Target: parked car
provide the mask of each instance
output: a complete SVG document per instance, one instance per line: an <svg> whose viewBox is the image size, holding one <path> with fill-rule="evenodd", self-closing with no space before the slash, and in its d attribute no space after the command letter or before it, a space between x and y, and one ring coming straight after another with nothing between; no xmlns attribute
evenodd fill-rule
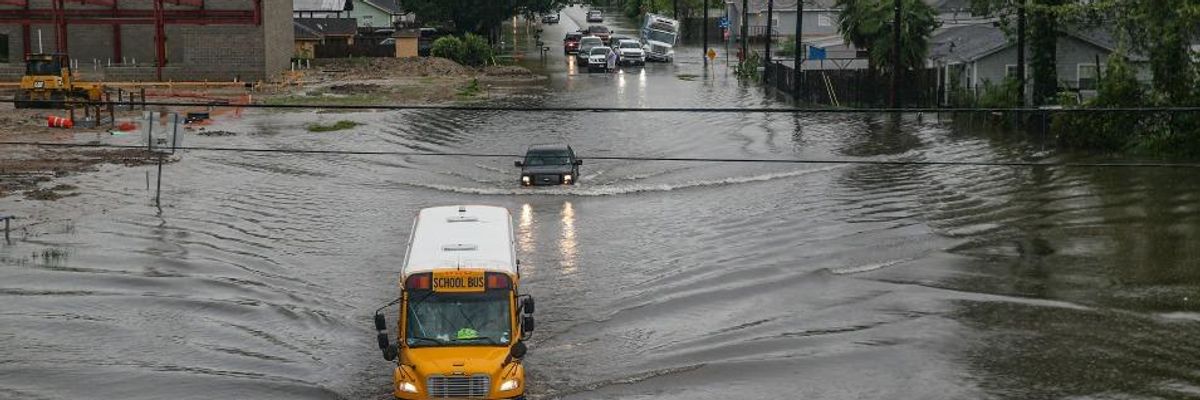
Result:
<svg viewBox="0 0 1200 400"><path fill-rule="evenodd" d="M546 14L541 17L541 22L545 24L556 24L560 22L560 13L554 13L552 14Z"/></svg>
<svg viewBox="0 0 1200 400"><path fill-rule="evenodd" d="M576 53L579 51L580 39L584 36L580 33L570 32L565 35L563 42L563 46L564 54L569 54Z"/></svg>
<svg viewBox="0 0 1200 400"><path fill-rule="evenodd" d="M611 48L603 46L597 46L590 49L588 53L587 66L588 72L600 71L607 72L611 70L611 64L615 64L615 60L610 64L609 56L615 56Z"/></svg>
<svg viewBox="0 0 1200 400"><path fill-rule="evenodd" d="M570 146L565 144L543 144L530 146L527 150L523 160L514 162L515 166L521 168L521 186L548 185L557 185L561 184L574 185L579 181L579 168L583 161L578 159Z"/></svg>
<svg viewBox="0 0 1200 400"><path fill-rule="evenodd" d="M603 18L601 10L594 9L587 11L586 18L587 22L603 22Z"/></svg>
<svg viewBox="0 0 1200 400"><path fill-rule="evenodd" d="M580 63L586 63L591 49L597 47L603 47L603 42L599 37L591 36L585 36L580 39L577 54L577 60Z"/></svg>
<svg viewBox="0 0 1200 400"><path fill-rule="evenodd" d="M587 28L588 34L598 37L607 45L609 43L612 34L608 27L601 25L592 25Z"/></svg>
<svg viewBox="0 0 1200 400"><path fill-rule="evenodd" d="M616 44L615 49L619 57L619 63L631 65L644 65L646 60L645 56L645 52L640 42L635 40L622 40Z"/></svg>

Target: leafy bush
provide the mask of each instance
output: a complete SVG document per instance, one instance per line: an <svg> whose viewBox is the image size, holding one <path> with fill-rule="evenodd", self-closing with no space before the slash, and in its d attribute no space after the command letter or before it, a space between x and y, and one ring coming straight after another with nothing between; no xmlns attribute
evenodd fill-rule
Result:
<svg viewBox="0 0 1200 400"><path fill-rule="evenodd" d="M452 36L444 36L434 41L429 52L432 56L445 58L453 60L457 62L463 58L464 48L464 43L456 37Z"/></svg>
<svg viewBox="0 0 1200 400"><path fill-rule="evenodd" d="M998 84L993 84L992 82L985 80L981 95L978 100L978 106L984 108L1009 108L1022 106L1019 96L1019 82L1013 78L1008 78Z"/></svg>
<svg viewBox="0 0 1200 400"><path fill-rule="evenodd" d="M1065 113L1055 116L1051 129L1058 137L1060 144L1070 148L1078 148L1110 152L1126 150L1132 147L1140 147L1143 151L1152 150L1139 141L1147 140L1161 141L1164 136L1164 131L1171 131L1169 126L1159 129L1146 125L1141 119L1154 116L1140 113L1114 112L1101 112L1091 113ZM1088 102L1083 106L1094 108L1135 107L1145 105L1145 95L1133 69L1122 54L1114 53L1109 59L1099 82L1098 94L1096 98Z"/></svg>
<svg viewBox="0 0 1200 400"><path fill-rule="evenodd" d="M493 58L493 50L483 37L468 33L462 39L452 36L445 36L434 41L430 51L433 56L446 58L466 66L482 66L490 63Z"/></svg>
<svg viewBox="0 0 1200 400"><path fill-rule="evenodd" d="M454 60L461 64L471 66L482 66L490 63L493 57L493 53L492 49L484 38L480 36L468 33L464 37L462 41L463 49L461 59Z"/></svg>

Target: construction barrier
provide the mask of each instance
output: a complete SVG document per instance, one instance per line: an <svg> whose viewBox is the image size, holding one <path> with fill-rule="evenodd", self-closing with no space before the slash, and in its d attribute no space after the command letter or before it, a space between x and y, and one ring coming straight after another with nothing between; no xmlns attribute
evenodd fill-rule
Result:
<svg viewBox="0 0 1200 400"><path fill-rule="evenodd" d="M49 128L74 128L74 123L71 119L62 117L54 116L52 115L47 118Z"/></svg>

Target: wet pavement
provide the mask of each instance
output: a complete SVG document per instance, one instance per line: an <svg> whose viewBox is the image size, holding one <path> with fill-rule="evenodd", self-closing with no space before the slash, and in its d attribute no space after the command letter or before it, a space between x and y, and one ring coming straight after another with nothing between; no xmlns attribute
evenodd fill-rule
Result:
<svg viewBox="0 0 1200 400"><path fill-rule="evenodd" d="M388 398L391 374L375 346L370 314L398 293L397 278L413 215L423 206L490 203L513 211L525 288L539 300L538 324L527 361L533 398L856 398L887 399L1200 398L1200 180L1189 170L843 165L757 165L585 160L580 186L519 189L511 159L188 152L165 169L163 208L154 208L147 167L112 167L67 179L82 195L50 203L0 199L0 209L28 218L0 254L0 399L96 398ZM212 126L237 136L188 138L188 144L276 148L519 153L530 143L568 141L581 156L641 156L971 161L1067 160L1026 139L937 115L445 112L441 111L331 113L256 112ZM547 27L551 94L511 100L518 106L787 106L754 86L739 84L720 62L706 76L698 47L684 47L674 64L653 64L612 74L581 74L559 50L557 39L583 17L577 10L564 12L562 25ZM366 124L351 131L310 133L305 124L342 118Z"/></svg>

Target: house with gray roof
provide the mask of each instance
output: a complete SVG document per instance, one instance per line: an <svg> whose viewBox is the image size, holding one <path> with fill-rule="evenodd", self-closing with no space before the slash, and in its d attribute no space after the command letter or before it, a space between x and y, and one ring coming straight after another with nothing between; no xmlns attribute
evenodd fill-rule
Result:
<svg viewBox="0 0 1200 400"><path fill-rule="evenodd" d="M999 84L1009 77L1015 77L1017 72L1017 51L1014 39L1010 39L1003 30L991 24L971 24L945 27L936 31L931 39L928 67L938 69L938 84L943 92L943 100L948 101L951 90L964 90L976 97L987 83ZM1084 98L1094 96L1098 77L1102 74L1107 58L1117 50L1117 44L1111 34L1104 30L1062 31L1058 39L1056 57L1057 73L1060 89L1078 93ZM1134 53L1125 55L1137 69L1139 79L1147 83L1151 79L1145 55ZM1031 69L1028 65L1031 52L1027 49L1026 76L1031 77ZM1026 93L1032 93L1032 81L1027 79Z"/></svg>
<svg viewBox="0 0 1200 400"><path fill-rule="evenodd" d="M354 19L360 28L376 29L383 28L393 28L398 24L412 18L411 14L404 11L397 0L294 0L293 7L293 14L295 18L347 18Z"/></svg>

